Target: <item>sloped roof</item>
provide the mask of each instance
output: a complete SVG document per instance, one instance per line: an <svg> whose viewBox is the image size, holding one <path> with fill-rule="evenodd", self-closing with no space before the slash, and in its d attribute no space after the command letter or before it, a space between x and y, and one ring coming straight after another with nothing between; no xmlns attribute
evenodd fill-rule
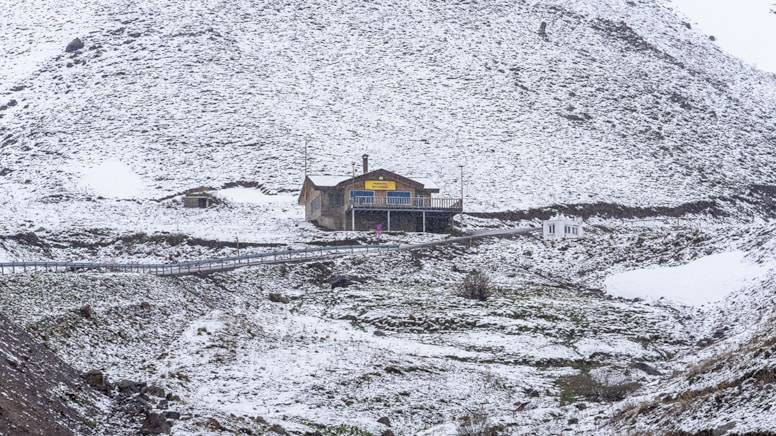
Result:
<svg viewBox="0 0 776 436"><path fill-rule="evenodd" d="M352 176L344 175L346 176L338 175L309 175L308 177L315 186L320 187L332 187L352 178Z"/></svg>
<svg viewBox="0 0 776 436"><path fill-rule="evenodd" d="M318 187L333 187L352 179L353 177L349 175L309 175L308 177L313 184ZM439 190L439 188L433 180L427 177L403 176L404 177L420 184L427 190ZM361 175L357 175L356 178L363 176Z"/></svg>

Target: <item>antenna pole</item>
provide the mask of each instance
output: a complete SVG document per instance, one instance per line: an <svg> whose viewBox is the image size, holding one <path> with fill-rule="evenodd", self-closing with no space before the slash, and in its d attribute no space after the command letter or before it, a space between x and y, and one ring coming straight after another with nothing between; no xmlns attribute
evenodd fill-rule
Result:
<svg viewBox="0 0 776 436"><path fill-rule="evenodd" d="M306 136L304 140L304 173L305 177L307 176L308 172L308 147L309 137Z"/></svg>

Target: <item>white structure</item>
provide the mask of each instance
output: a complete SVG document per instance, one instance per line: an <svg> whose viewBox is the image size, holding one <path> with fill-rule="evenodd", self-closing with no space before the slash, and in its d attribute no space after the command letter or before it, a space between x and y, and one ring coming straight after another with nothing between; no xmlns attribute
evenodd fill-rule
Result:
<svg viewBox="0 0 776 436"><path fill-rule="evenodd" d="M543 222L543 239L548 240L575 239L583 237L584 233L582 219L578 218L567 217L563 215L557 215Z"/></svg>

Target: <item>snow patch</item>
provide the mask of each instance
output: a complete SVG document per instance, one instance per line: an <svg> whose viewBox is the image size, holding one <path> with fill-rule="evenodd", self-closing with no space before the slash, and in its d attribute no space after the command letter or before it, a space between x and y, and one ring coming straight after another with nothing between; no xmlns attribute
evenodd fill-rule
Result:
<svg viewBox="0 0 776 436"><path fill-rule="evenodd" d="M266 194L260 190L255 188L239 187L220 190L216 193L217 196L233 203L256 204L287 204L291 206L296 205L296 197L292 195L272 195Z"/></svg>
<svg viewBox="0 0 776 436"><path fill-rule="evenodd" d="M109 198L133 198L142 197L145 184L142 178L131 169L127 164L115 159L109 159L91 167L85 168L81 171L81 177L79 181L79 186L93 194Z"/></svg>
<svg viewBox="0 0 776 436"><path fill-rule="evenodd" d="M667 299L687 305L698 306L721 299L731 293L742 289L755 280L767 273L768 267L749 262L742 251L724 252L700 258L684 265L673 267L659 267L635 270L611 275L604 280L607 292L624 298Z"/></svg>

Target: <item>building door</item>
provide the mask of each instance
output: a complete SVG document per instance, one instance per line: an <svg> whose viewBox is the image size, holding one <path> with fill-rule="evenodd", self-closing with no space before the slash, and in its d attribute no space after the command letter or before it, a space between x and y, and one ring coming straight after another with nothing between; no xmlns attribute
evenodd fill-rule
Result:
<svg viewBox="0 0 776 436"><path fill-rule="evenodd" d="M207 208L208 206L208 199L206 198L199 198L198 201L198 207L201 208Z"/></svg>

